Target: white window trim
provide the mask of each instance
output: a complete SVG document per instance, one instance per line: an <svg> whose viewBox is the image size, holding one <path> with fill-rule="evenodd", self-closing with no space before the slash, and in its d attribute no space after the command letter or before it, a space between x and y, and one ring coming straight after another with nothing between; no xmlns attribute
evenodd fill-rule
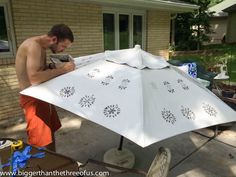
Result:
<svg viewBox="0 0 236 177"><path fill-rule="evenodd" d="M14 33L13 26L12 18L11 14L11 9L9 0L0 0L0 6L4 7L5 17L6 25L7 29L7 33L9 41L9 47L10 51L8 52L0 52L0 59L3 58L5 58L14 57L16 53L16 45Z"/></svg>
<svg viewBox="0 0 236 177"><path fill-rule="evenodd" d="M115 49L119 49L119 33L116 31L119 31L119 16L120 14L129 15L129 30L130 28L129 35L129 47L130 49L133 45L133 17L134 15L138 15L143 16L142 29L142 46L143 50L146 50L146 10L133 9L129 9L112 7L103 7L103 9L102 13L114 14L115 22L114 29L115 27Z"/></svg>

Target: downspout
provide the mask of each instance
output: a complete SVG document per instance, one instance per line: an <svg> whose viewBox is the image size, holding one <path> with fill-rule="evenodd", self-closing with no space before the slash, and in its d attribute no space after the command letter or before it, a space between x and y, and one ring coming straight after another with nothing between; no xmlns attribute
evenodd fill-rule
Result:
<svg viewBox="0 0 236 177"><path fill-rule="evenodd" d="M175 46L175 20L177 16L177 14L171 14L171 40L170 38L171 41L170 42L171 46Z"/></svg>

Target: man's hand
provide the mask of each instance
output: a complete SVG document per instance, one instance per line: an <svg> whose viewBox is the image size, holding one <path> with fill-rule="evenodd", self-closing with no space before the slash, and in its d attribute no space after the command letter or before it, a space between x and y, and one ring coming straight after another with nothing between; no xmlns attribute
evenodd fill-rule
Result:
<svg viewBox="0 0 236 177"><path fill-rule="evenodd" d="M70 60L72 61L67 62L59 63L56 64L56 68L60 68L64 70L65 72L66 73L74 70L75 69L75 65L74 61Z"/></svg>

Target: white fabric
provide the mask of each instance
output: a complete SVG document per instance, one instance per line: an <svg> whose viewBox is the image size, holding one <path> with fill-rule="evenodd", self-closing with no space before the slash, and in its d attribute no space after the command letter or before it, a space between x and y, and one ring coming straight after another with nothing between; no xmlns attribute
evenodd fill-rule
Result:
<svg viewBox="0 0 236 177"><path fill-rule="evenodd" d="M205 87L206 87L210 86L210 81L205 80L200 78L196 78L198 82L204 86Z"/></svg>
<svg viewBox="0 0 236 177"><path fill-rule="evenodd" d="M227 65L225 64L218 64L218 65L220 68L220 73L215 76L214 79L219 80L226 80L230 78L228 77L230 76L226 75L227 69Z"/></svg>
<svg viewBox="0 0 236 177"><path fill-rule="evenodd" d="M178 66L176 67L185 73L188 74L189 67L187 66L189 65L183 65L182 66Z"/></svg>
<svg viewBox="0 0 236 177"><path fill-rule="evenodd" d="M160 69L169 66L169 63L162 57L153 55L142 50L141 49L139 45L136 45L135 48L131 49L126 49L114 51L107 51L105 52L106 58L106 60L114 62L120 64L126 64L132 67L139 68L137 69L142 69L146 67L153 69Z"/></svg>
<svg viewBox="0 0 236 177"><path fill-rule="evenodd" d="M225 80L229 79L229 76L224 73L221 73L217 74L214 78L214 79L219 80Z"/></svg>
<svg viewBox="0 0 236 177"><path fill-rule="evenodd" d="M60 76L37 86L33 86L22 91L22 94L29 95L53 104L76 114L101 125L131 140L141 146L144 147L156 142L178 134L213 125L234 121L236 120L236 115L234 111L211 92L203 87L194 79L173 67L166 67L163 69L151 69L145 68L141 70L129 66L107 61L102 54L75 58L76 62L83 66L69 73Z"/></svg>

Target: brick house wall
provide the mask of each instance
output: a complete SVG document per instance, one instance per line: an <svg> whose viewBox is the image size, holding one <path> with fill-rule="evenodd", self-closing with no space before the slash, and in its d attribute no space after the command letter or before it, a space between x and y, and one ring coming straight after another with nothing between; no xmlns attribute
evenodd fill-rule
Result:
<svg viewBox="0 0 236 177"><path fill-rule="evenodd" d="M65 52L70 54L75 57L101 52L103 51L103 29L102 8L100 5L83 3L78 1L68 0L42 0L38 1L34 0L11 0L11 8L13 21L13 25L15 33L16 47L18 47L26 38L47 33L51 26L57 23L64 23L71 27L74 34L75 40L74 44L68 49ZM0 120L12 118L16 118L22 116L22 111L19 105L18 96L19 90L15 72L14 62L15 58L0 58L0 91L1 95L0 104ZM170 16L169 12L153 11L147 11L147 38L146 42L147 50L148 51L154 54L159 54L166 55L169 43L170 19L169 21Z"/></svg>
<svg viewBox="0 0 236 177"><path fill-rule="evenodd" d="M170 12L152 10L148 11L147 12L147 43L146 47L147 51L155 55L159 55L169 58L169 52L168 52L170 37Z"/></svg>
<svg viewBox="0 0 236 177"><path fill-rule="evenodd" d="M0 67L0 91L1 95L0 104L1 109L0 110L0 120L3 119L7 119L11 117L17 117L22 114L22 112L19 108L18 99L18 93L19 89L18 88L18 84L15 73L15 68L11 65L3 65L1 66Z"/></svg>
<svg viewBox="0 0 236 177"><path fill-rule="evenodd" d="M71 1L61 0L53 1L55 0L42 0L38 1L32 0L13 0L11 5L12 7L12 15L14 27L16 43L17 48L26 38L47 33L51 26L57 23L64 23L71 27L71 28L74 33L75 41L71 47L64 52L69 53L73 56L78 56L101 52L103 51L103 41L102 18L102 8L96 5L77 3ZM0 91L1 95L0 104L0 120L14 117L18 117L22 115L22 111L19 105L18 96L19 89L15 71L14 62L15 58L0 58Z"/></svg>

